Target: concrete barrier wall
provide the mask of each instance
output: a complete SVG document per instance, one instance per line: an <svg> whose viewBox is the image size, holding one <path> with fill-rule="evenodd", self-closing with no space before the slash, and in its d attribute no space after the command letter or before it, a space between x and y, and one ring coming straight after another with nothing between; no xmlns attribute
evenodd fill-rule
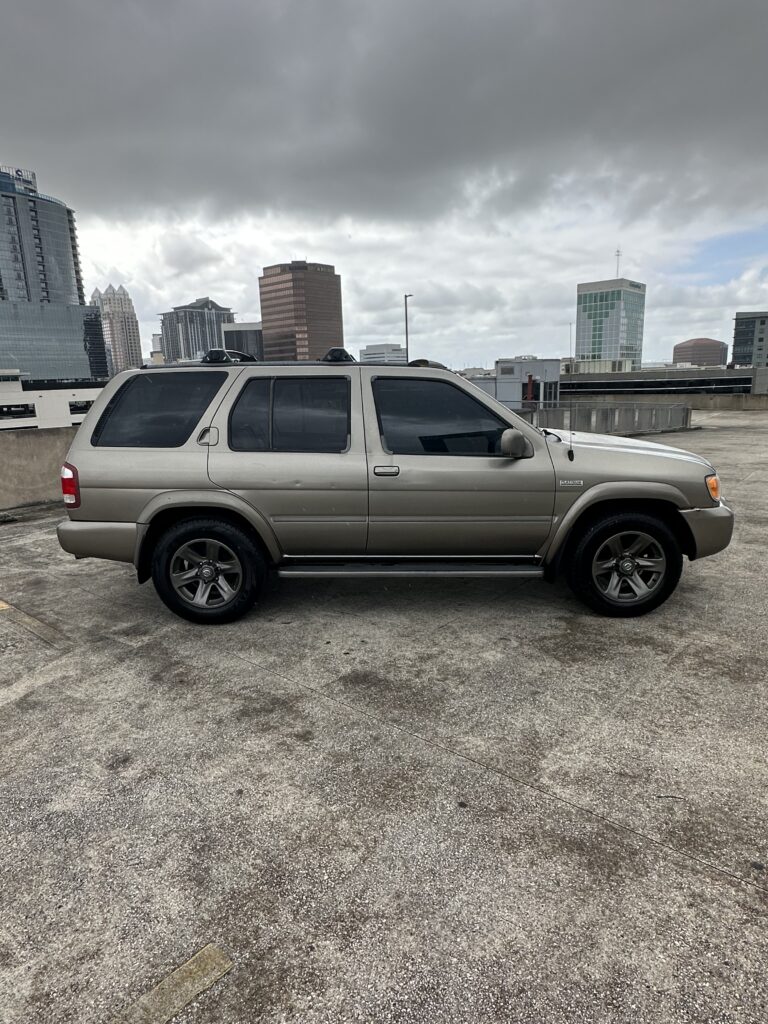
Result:
<svg viewBox="0 0 768 1024"><path fill-rule="evenodd" d="M77 428L73 427L43 429L0 430L0 471L4 485L0 491L0 509L8 509L20 506L61 499L60 469Z"/></svg>
<svg viewBox="0 0 768 1024"><path fill-rule="evenodd" d="M574 402L572 407L567 404L537 409L513 409L517 413L536 426L554 429L573 429L577 431L605 434L632 435L690 429L691 423L691 409L686 405L678 403L673 405L651 405L643 403L631 404L625 403L619 404Z"/></svg>
<svg viewBox="0 0 768 1024"><path fill-rule="evenodd" d="M0 510L60 499L60 469L77 427L0 430L0 469L4 485L0 495ZM574 401L572 413L569 404L533 411L513 410L538 426L571 430L571 419L575 430L585 432L628 434L685 429L690 426L690 409L686 404L675 403L650 405L642 402L627 404ZM768 396L764 396L768 407Z"/></svg>
<svg viewBox="0 0 768 1024"><path fill-rule="evenodd" d="M720 395L693 394L677 395L650 394L642 395L617 392L613 393L582 395L561 392L560 400L562 405L567 406L569 402L596 405L602 404L613 405L620 403L645 404L657 406L684 404L695 410L724 411L768 411L768 394Z"/></svg>

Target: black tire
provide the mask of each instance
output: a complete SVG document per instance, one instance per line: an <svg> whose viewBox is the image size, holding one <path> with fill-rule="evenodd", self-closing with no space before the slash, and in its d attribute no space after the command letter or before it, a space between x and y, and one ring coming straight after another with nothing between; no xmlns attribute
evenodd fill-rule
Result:
<svg viewBox="0 0 768 1024"><path fill-rule="evenodd" d="M197 623L220 624L234 621L250 610L262 591L267 575L267 566L259 546L246 531L227 521L204 517L183 521L169 528L159 539L152 556L152 579L158 595L168 608L179 616Z"/></svg>
<svg viewBox="0 0 768 1024"><path fill-rule="evenodd" d="M661 605L675 590L682 572L683 556L678 542L668 525L662 520L651 515L636 513L615 513L593 523L577 538L568 558L567 576L570 587L578 598L599 614L615 617L632 617L646 614ZM634 570L630 573L630 562L634 562Z"/></svg>

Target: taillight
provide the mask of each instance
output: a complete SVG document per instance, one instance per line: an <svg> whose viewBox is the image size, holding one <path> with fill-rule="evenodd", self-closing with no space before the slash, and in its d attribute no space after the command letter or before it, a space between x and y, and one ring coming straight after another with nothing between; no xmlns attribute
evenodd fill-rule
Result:
<svg viewBox="0 0 768 1024"><path fill-rule="evenodd" d="M74 509L80 507L80 493L78 473L77 468L68 463L63 463L61 470L61 482L64 504L69 508Z"/></svg>

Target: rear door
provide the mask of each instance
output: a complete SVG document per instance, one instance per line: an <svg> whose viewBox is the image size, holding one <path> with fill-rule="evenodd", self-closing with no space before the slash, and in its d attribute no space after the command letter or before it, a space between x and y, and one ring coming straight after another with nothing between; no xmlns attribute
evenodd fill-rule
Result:
<svg viewBox="0 0 768 1024"><path fill-rule="evenodd" d="M551 529L554 500L554 469L544 438L513 415L491 407L455 374L432 370L427 378L416 369L372 367L362 369L369 465L369 554L533 557L544 544ZM510 425L522 430L534 446L532 458L515 460L500 455L500 436Z"/></svg>
<svg viewBox="0 0 768 1024"><path fill-rule="evenodd" d="M243 497L268 520L285 555L359 555L365 552L367 524L367 464L364 440L359 368L351 366L289 367L264 364L243 373L216 413L213 423L219 437L209 448L208 471L212 482Z"/></svg>

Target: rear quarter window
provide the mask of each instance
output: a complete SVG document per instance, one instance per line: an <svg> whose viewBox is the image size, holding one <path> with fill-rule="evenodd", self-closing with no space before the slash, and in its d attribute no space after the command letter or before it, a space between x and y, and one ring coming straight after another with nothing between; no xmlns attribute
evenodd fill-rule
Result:
<svg viewBox="0 0 768 1024"><path fill-rule="evenodd" d="M164 371L132 376L113 396L99 420L91 438L92 445L100 447L126 447L171 448L185 444L207 408L227 378L227 373L206 370L199 372L182 372Z"/></svg>

